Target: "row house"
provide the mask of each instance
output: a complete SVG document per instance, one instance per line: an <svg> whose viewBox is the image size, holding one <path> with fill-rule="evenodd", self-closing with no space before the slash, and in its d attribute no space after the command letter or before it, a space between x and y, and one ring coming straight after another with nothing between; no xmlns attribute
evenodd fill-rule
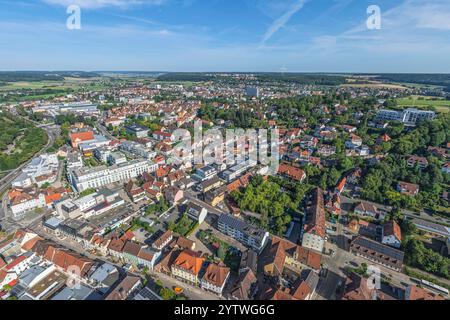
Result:
<svg viewBox="0 0 450 320"><path fill-rule="evenodd" d="M278 169L278 174L287 178L290 179L294 180L298 182L303 182L306 178L306 174L302 169L298 168L285 164L280 164L279 168Z"/></svg>
<svg viewBox="0 0 450 320"><path fill-rule="evenodd" d="M157 250L161 251L171 243L174 238L173 236L173 232L169 230L168 230L164 233L157 239L152 243L152 247L156 249Z"/></svg>

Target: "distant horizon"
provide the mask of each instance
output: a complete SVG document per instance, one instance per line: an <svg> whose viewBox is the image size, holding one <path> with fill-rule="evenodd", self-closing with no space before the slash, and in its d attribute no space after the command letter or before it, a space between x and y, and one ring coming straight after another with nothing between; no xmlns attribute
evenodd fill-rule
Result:
<svg viewBox="0 0 450 320"><path fill-rule="evenodd" d="M191 74L199 74L206 73L219 74L223 73L236 74L306 74L314 75L312 74L323 75L365 75L369 76L374 75L399 74L416 75L450 75L450 72L355 72L345 71L339 72L313 71L309 72L305 71L288 71L284 72L278 71L174 71L130 70L56 70L47 69L37 70L27 70L0 70L0 73L39 72L48 72L52 73L63 72L67 72L102 73L143 73L166 74L170 73Z"/></svg>

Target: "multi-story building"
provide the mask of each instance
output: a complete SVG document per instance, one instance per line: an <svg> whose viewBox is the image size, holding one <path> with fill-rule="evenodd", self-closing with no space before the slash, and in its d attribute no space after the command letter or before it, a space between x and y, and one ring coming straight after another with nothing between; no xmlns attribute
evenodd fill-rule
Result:
<svg viewBox="0 0 450 320"><path fill-rule="evenodd" d="M126 133L131 135L135 135L137 138L141 138L149 136L148 135L149 129L145 127L136 124L132 124L134 125L125 126Z"/></svg>
<svg viewBox="0 0 450 320"><path fill-rule="evenodd" d="M219 218L218 223L218 227L219 231L239 241L255 250L255 251L260 252L264 249L269 237L269 233L265 231L232 216L228 214L222 214Z"/></svg>
<svg viewBox="0 0 450 320"><path fill-rule="evenodd" d="M407 160L407 166L411 168L414 168L417 164L420 169L425 169L428 165L429 164L427 158L414 155L412 156L410 156Z"/></svg>
<svg viewBox="0 0 450 320"><path fill-rule="evenodd" d="M213 178L217 174L217 170L213 167L208 165L201 168L197 169L193 177L194 178L199 181L202 182Z"/></svg>
<svg viewBox="0 0 450 320"><path fill-rule="evenodd" d="M416 125L418 121L425 120L433 120L436 115L433 111L420 110L413 108L409 108L403 111L387 110L383 109L378 112L376 117L378 121L398 121L407 124L412 125Z"/></svg>
<svg viewBox="0 0 450 320"><path fill-rule="evenodd" d="M79 192L81 192L91 188L99 188L115 182L128 181L141 175L145 172L155 172L159 166L148 160L138 159L117 165L114 165L110 167L102 166L91 168L78 168L69 172L69 179L73 187Z"/></svg>
<svg viewBox="0 0 450 320"><path fill-rule="evenodd" d="M248 171L248 170L256 165L256 161L247 160L232 167L221 173L221 177L229 183L230 182L236 179Z"/></svg>
<svg viewBox="0 0 450 320"><path fill-rule="evenodd" d="M229 268L222 264L210 263L207 268L201 280L201 287L206 290L211 291L222 297L223 290L229 278L230 274L230 268Z"/></svg>
<svg viewBox="0 0 450 320"><path fill-rule="evenodd" d="M393 270L398 271L402 270L403 265L404 253L401 251L385 245L373 240L359 236L351 242L350 251L355 255L363 257L368 260L382 265Z"/></svg>
<svg viewBox="0 0 450 320"><path fill-rule="evenodd" d="M326 231L325 220L325 211L323 193L322 189L317 188L313 191L311 204L308 207L303 219L303 226L301 234L302 242L302 246L322 253L325 242Z"/></svg>
<svg viewBox="0 0 450 320"><path fill-rule="evenodd" d="M36 209L37 208L44 208L46 205L45 196L43 193L33 194L25 193L25 192L11 200L11 210L15 218L22 217L25 213Z"/></svg>
<svg viewBox="0 0 450 320"><path fill-rule="evenodd" d="M83 163L81 154L80 153L75 151L76 152L72 152L67 155L67 160L66 165L68 170L72 170L74 169L83 167Z"/></svg>
<svg viewBox="0 0 450 320"><path fill-rule="evenodd" d="M260 91L258 87L247 87L246 90L246 95L250 97L253 97L258 98L260 94Z"/></svg>
<svg viewBox="0 0 450 320"><path fill-rule="evenodd" d="M199 224L203 223L207 215L208 211L203 207L195 203L191 202L187 205L186 212L186 214L189 218L193 220Z"/></svg>
<svg viewBox="0 0 450 320"><path fill-rule="evenodd" d="M192 284L198 285L200 280L199 277L200 272L202 269L205 259L201 257L200 253L189 250L183 250L178 256L174 263L172 264L171 269L172 274L174 277Z"/></svg>
<svg viewBox="0 0 450 320"><path fill-rule="evenodd" d="M172 231L168 230L166 232L153 242L152 247L156 249L157 250L163 250L173 239L173 235Z"/></svg>

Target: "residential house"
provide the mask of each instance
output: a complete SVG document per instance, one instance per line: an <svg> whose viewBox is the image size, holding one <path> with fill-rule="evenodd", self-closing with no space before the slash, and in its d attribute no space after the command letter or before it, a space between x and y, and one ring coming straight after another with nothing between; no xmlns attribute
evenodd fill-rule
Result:
<svg viewBox="0 0 450 320"><path fill-rule="evenodd" d="M253 299L257 293L258 289L257 279L254 273L251 269L247 269L244 271L239 273L239 276L234 283L231 289L230 293L231 299L236 300L240 300L247 301Z"/></svg>
<svg viewBox="0 0 450 320"><path fill-rule="evenodd" d="M211 291L221 296L228 280L230 275L230 269L221 263L219 264L212 262L208 266L201 280L201 286L204 290Z"/></svg>
<svg viewBox="0 0 450 320"><path fill-rule="evenodd" d="M153 242L152 247L158 250L162 251L173 239L173 232L169 230L168 230L157 239Z"/></svg>
<svg viewBox="0 0 450 320"><path fill-rule="evenodd" d="M397 191L404 195L413 196L417 195L419 192L419 185L405 182L401 181L399 181L397 185Z"/></svg>
<svg viewBox="0 0 450 320"><path fill-rule="evenodd" d="M380 288L376 288L375 284L371 285L371 283L366 279L354 273L352 273L346 278L344 292L342 299L345 300L359 301L370 300L395 300L396 298L390 294L391 292L387 293Z"/></svg>
<svg viewBox="0 0 450 320"><path fill-rule="evenodd" d="M310 270L305 270L300 277L297 278L297 279L290 288L274 287L272 286L268 287L266 291L261 294L261 300L284 300L288 301L297 300L311 300L316 290L318 284L319 278L318 274Z"/></svg>
<svg viewBox="0 0 450 320"><path fill-rule="evenodd" d="M125 186L125 190L130 198L134 203L137 203L141 201L146 200L146 194L144 189L140 187L135 185L133 181L130 180Z"/></svg>
<svg viewBox="0 0 450 320"><path fill-rule="evenodd" d="M186 209L186 215L191 219L197 222L198 222L199 225L203 223L208 213L207 209L193 202L189 202Z"/></svg>
<svg viewBox="0 0 450 320"><path fill-rule="evenodd" d="M138 265L142 267L146 267L150 269L151 270L153 270L157 262L161 255L161 251L153 249L154 248L145 247L141 247L141 248L137 256L138 258Z"/></svg>
<svg viewBox="0 0 450 320"><path fill-rule="evenodd" d="M112 238L110 242L107 249L108 249L108 254L118 259L122 259L123 257L123 249L125 245L125 241L119 238Z"/></svg>
<svg viewBox="0 0 450 320"><path fill-rule="evenodd" d="M184 191L176 187L169 187L164 190L164 196L170 205L171 206L173 206L178 205L183 198L184 196Z"/></svg>
<svg viewBox="0 0 450 320"><path fill-rule="evenodd" d="M384 224L382 234L382 243L396 248L400 248L402 239L401 230L400 226L393 220Z"/></svg>
<svg viewBox="0 0 450 320"><path fill-rule="evenodd" d="M444 297L435 293L418 286L414 285L410 285L406 288L405 295L405 300L446 300Z"/></svg>
<svg viewBox="0 0 450 320"><path fill-rule="evenodd" d="M199 275L205 261L205 259L201 257L200 253L189 250L183 250L178 256L171 267L172 275L176 278L189 283L196 285L198 285L200 281Z"/></svg>
<svg viewBox="0 0 450 320"><path fill-rule="evenodd" d="M127 241L124 246L122 252L123 259L128 263L132 264L134 266L138 266L139 264L139 260L138 256L141 249L141 245L131 241Z"/></svg>
<svg viewBox="0 0 450 320"><path fill-rule="evenodd" d="M361 201L361 202L357 204L354 210L355 213L361 216L366 217L370 217L379 220L384 220L386 213L385 211L376 206L372 203L365 201Z"/></svg>
<svg viewBox="0 0 450 320"><path fill-rule="evenodd" d="M345 144L346 148L353 149L354 149L361 146L363 142L361 137L360 137L355 134L351 133L350 135L350 139L345 142Z"/></svg>

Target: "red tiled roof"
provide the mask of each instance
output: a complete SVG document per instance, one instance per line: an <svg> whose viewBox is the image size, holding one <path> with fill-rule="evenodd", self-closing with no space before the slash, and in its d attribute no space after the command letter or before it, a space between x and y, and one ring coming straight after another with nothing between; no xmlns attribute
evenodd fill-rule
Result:
<svg viewBox="0 0 450 320"><path fill-rule="evenodd" d="M279 174L286 175L291 178L295 180L300 181L306 176L304 171L302 169L298 168L285 164L280 164L278 171Z"/></svg>
<svg viewBox="0 0 450 320"><path fill-rule="evenodd" d="M7 265L5 266L5 270L10 270L14 268L14 267L18 265L22 262L28 258L24 255L21 255Z"/></svg>
<svg viewBox="0 0 450 320"><path fill-rule="evenodd" d="M230 268L227 267L223 265L221 265L214 263L210 263L207 268L203 277L203 281L204 280L218 287L222 287L228 276L230 272Z"/></svg>
<svg viewBox="0 0 450 320"><path fill-rule="evenodd" d="M183 250L178 257L174 262L174 266L181 268L195 275L198 275L202 267L204 260L205 262L204 258L201 258L199 254L190 250Z"/></svg>
<svg viewBox="0 0 450 320"><path fill-rule="evenodd" d="M324 238L326 234L325 217L325 213L323 193L322 189L316 188L313 192L312 200L313 202L311 206L307 209L306 218L306 222L304 228L305 233L310 233L316 234L323 238Z"/></svg>
<svg viewBox="0 0 450 320"><path fill-rule="evenodd" d="M70 133L69 136L71 140L72 146L76 146L79 142L86 141L94 140L95 139L93 131L85 131L87 132Z"/></svg>
<svg viewBox="0 0 450 320"><path fill-rule="evenodd" d="M445 298L441 296L414 285L413 285L408 288L409 295L405 298L408 300L445 300Z"/></svg>
<svg viewBox="0 0 450 320"><path fill-rule="evenodd" d="M383 236L387 236L394 235L397 240L401 241L402 237L401 233L401 229L399 225L394 221L393 220L386 223L383 228Z"/></svg>

